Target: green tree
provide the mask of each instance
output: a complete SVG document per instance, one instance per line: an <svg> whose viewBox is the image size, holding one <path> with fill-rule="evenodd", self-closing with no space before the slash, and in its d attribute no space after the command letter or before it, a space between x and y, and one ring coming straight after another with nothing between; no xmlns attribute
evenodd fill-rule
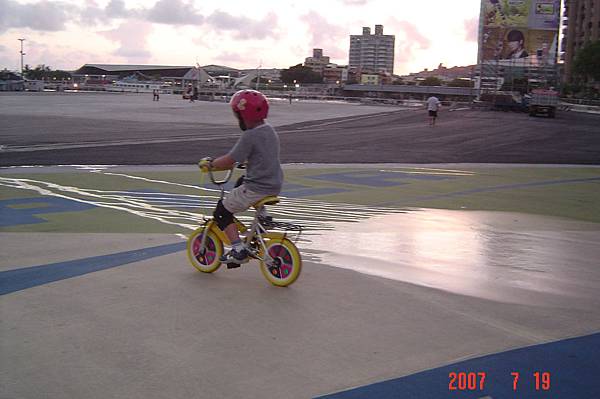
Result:
<svg viewBox="0 0 600 399"><path fill-rule="evenodd" d="M281 80L285 83L293 83L295 79L296 83L322 83L323 80L321 75L313 71L311 68L303 66L302 64L298 64L287 69L281 70Z"/></svg>
<svg viewBox="0 0 600 399"><path fill-rule="evenodd" d="M473 87L474 85L472 81L471 80L463 79L459 79L457 78L448 83L447 86L452 87Z"/></svg>
<svg viewBox="0 0 600 399"><path fill-rule="evenodd" d="M439 78L435 77L428 77L419 83L420 86L441 86L442 84L441 80Z"/></svg>
<svg viewBox="0 0 600 399"><path fill-rule="evenodd" d="M589 43L579 50L575 56L573 66L573 72L585 81L593 80L594 81L600 81L600 40Z"/></svg>
<svg viewBox="0 0 600 399"><path fill-rule="evenodd" d="M44 80L42 79L51 80L65 80L71 77L71 74L65 71L59 70L52 70L50 67L43 64L39 64L35 69L30 69L29 65L25 65L23 73L26 78L32 80Z"/></svg>

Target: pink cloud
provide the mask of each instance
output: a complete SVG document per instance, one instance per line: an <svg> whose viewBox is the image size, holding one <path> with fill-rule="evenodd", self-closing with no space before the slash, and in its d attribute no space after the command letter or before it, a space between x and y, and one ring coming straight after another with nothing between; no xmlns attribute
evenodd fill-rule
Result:
<svg viewBox="0 0 600 399"><path fill-rule="evenodd" d="M463 21L463 26L465 30L465 38L467 41L476 42L478 41L479 23L479 19L476 17L469 19Z"/></svg>
<svg viewBox="0 0 600 399"><path fill-rule="evenodd" d="M367 2L367 0L342 0L342 3L349 6L361 6L366 4Z"/></svg>
<svg viewBox="0 0 600 399"><path fill-rule="evenodd" d="M348 31L344 27L329 23L329 21L315 11L312 11L300 17L300 20L306 23L310 36L309 45L313 48L322 48L325 56L329 56L333 59L347 62L347 50L342 49L339 44L344 42L349 43ZM310 56L311 52L305 56Z"/></svg>
<svg viewBox="0 0 600 399"><path fill-rule="evenodd" d="M47 48L41 53L39 58L45 62L54 69L77 69L85 63L97 60L104 63L111 62L111 58L103 57L99 59L97 54L94 54L87 51L76 50L68 47L58 48L53 47L51 48Z"/></svg>
<svg viewBox="0 0 600 399"><path fill-rule="evenodd" d="M215 57L215 60L222 63L226 64L230 63L237 64L239 63L244 64L247 60L244 56L238 53L227 52L223 52Z"/></svg>
<svg viewBox="0 0 600 399"><path fill-rule="evenodd" d="M119 43L120 47L112 54L124 58L125 62L136 63L148 62L151 57L151 53L147 48L147 38L153 29L152 24L147 22L132 20L122 24L116 29L99 33L113 42Z"/></svg>
<svg viewBox="0 0 600 399"><path fill-rule="evenodd" d="M27 28L40 31L59 31L65 29L65 24L71 20L72 8L69 4L59 1L52 2L43 0L36 3L22 4L13 0L0 0L0 33L12 28Z"/></svg>
<svg viewBox="0 0 600 399"><path fill-rule="evenodd" d="M388 19L388 25L390 25L395 32L398 33L398 31L403 32L405 37L404 40L407 44L407 46L414 47L422 49L428 49L431 45L431 41L421 33L417 27L413 23L406 21L400 21L393 18ZM398 41L398 37L396 40Z"/></svg>
<svg viewBox="0 0 600 399"><path fill-rule="evenodd" d="M186 3L181 0L159 0L152 8L146 11L148 20L152 22L176 25L199 25L203 23L204 18L194 7L192 3Z"/></svg>
<svg viewBox="0 0 600 399"><path fill-rule="evenodd" d="M51 67L53 69L72 70L76 69L87 62L104 62L102 63L113 62L110 58L105 57L99 58L98 55L84 50L76 49L68 45L53 44L49 45L30 37L26 42L26 55L24 59L24 64L34 68L41 64ZM0 55L0 66L6 66L16 68L20 68L20 60L17 48L4 58L11 62L5 63L2 55Z"/></svg>
<svg viewBox="0 0 600 399"><path fill-rule="evenodd" d="M224 30L235 32L234 37L241 40L263 39L269 37L276 37L278 28L278 18L276 14L272 12L267 13L263 19L259 20L255 20L245 17L235 16L226 12L216 11L206 18L205 22L209 24L213 30L218 31Z"/></svg>
<svg viewBox="0 0 600 399"><path fill-rule="evenodd" d="M415 25L407 21L401 21L394 18L389 18L387 23L396 36L395 63L395 69L402 65L410 64L414 57L414 53L418 51L427 49L431 46L431 42L427 37L423 35ZM403 33L403 37L398 35L399 32Z"/></svg>

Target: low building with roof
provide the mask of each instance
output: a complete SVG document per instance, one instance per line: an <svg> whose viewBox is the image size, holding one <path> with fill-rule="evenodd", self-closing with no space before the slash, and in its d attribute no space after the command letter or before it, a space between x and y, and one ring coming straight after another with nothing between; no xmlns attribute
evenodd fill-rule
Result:
<svg viewBox="0 0 600 399"><path fill-rule="evenodd" d="M136 65L114 64L86 64L81 67L72 73L74 83L99 84L110 84L123 79L134 77L139 80L147 80L160 81L174 85L183 85L184 76L195 67L191 66L176 66L154 65Z"/></svg>
<svg viewBox="0 0 600 399"><path fill-rule="evenodd" d="M13 72L6 70L2 70L0 73L0 91L20 91L24 90L24 81L22 77Z"/></svg>
<svg viewBox="0 0 600 399"><path fill-rule="evenodd" d="M148 76L157 77L161 79L170 78L181 78L194 66L175 66L153 65L136 65L114 64L86 64L81 67L72 73L73 77L86 77L98 79L103 77L107 78L120 79L137 73L141 73Z"/></svg>

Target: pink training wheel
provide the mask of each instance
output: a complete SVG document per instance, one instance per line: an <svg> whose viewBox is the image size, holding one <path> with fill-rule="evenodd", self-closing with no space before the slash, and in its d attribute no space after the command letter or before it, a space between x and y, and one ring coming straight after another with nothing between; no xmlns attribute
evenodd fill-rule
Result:
<svg viewBox="0 0 600 399"><path fill-rule="evenodd" d="M196 238L193 243L193 254L197 261L203 265L209 265L213 263L215 259L217 254L216 250L216 246L212 238L209 236L206 238L204 251L200 251L200 248L202 241L203 234L199 234Z"/></svg>
<svg viewBox="0 0 600 399"><path fill-rule="evenodd" d="M292 256L288 249L284 246L279 244L275 244L270 247L268 252L273 259L273 261L269 268L270 273L275 277L284 279L288 277L292 272L294 267L293 260Z"/></svg>

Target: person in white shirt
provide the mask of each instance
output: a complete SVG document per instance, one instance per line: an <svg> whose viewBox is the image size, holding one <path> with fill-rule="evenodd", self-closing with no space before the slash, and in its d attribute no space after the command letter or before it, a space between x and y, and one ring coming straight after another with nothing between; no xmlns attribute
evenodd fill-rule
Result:
<svg viewBox="0 0 600 399"><path fill-rule="evenodd" d="M434 96L431 96L426 100L428 112L430 120L430 126L435 126L435 124L437 116L437 112L440 107L441 107L441 103L438 98Z"/></svg>

